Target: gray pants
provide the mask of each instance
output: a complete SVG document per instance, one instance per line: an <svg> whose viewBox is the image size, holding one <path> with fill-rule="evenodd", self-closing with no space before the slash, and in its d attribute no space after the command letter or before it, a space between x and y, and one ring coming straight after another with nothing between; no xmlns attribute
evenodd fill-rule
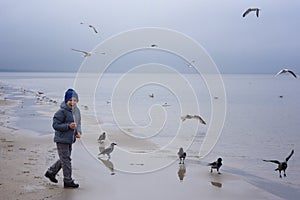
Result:
<svg viewBox="0 0 300 200"><path fill-rule="evenodd" d="M54 175L56 175L60 170L61 169L63 170L64 182L71 182L72 180L72 171L71 158L72 144L60 143L56 143L58 152L59 158L48 170L48 172Z"/></svg>

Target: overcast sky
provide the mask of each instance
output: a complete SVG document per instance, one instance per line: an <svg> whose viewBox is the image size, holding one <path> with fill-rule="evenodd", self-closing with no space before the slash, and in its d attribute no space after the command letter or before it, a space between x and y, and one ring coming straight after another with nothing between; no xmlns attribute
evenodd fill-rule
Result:
<svg viewBox="0 0 300 200"><path fill-rule="evenodd" d="M289 68L300 74L300 38L300 13L300 0L0 0L0 56L0 70L18 70L25 71L29 70L54 71L77 71L83 61L81 54L70 50L72 48L90 51L96 47L99 43L114 35L128 30L145 27L158 27L176 30L191 37L206 49L222 73L276 73L282 68ZM262 8L258 19L253 12L243 19L242 14L248 7L257 7ZM79 24L82 22L90 23L98 29L99 33L95 34L87 26Z"/></svg>

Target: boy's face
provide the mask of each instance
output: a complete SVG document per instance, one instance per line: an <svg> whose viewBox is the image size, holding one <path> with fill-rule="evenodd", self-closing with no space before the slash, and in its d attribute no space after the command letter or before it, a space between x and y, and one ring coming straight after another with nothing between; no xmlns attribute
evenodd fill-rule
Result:
<svg viewBox="0 0 300 200"><path fill-rule="evenodd" d="M76 107L77 101L78 100L74 97L73 97L67 101L67 103L68 107L72 108Z"/></svg>

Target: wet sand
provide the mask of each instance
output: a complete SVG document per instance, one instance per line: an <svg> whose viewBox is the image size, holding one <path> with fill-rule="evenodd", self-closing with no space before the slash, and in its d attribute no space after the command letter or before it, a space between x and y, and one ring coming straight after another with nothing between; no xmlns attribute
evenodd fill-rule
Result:
<svg viewBox="0 0 300 200"><path fill-rule="evenodd" d="M36 132L15 127L9 122L14 120L14 115L19 112L13 112L11 108L20 109L17 102L4 98L6 94L1 94L0 106L1 110L0 144L1 148L0 177L1 175L0 188L1 198L6 199L72 199L117 199L143 199L147 200L160 199L194 199L198 198L207 199L281 199L247 182L240 177L221 170L222 174L213 173L211 174L208 166L200 165L197 160L187 158L184 165L178 164L177 160L172 164L164 168L153 172L137 174L122 172L113 169L114 163L120 163L125 158L118 157L118 153L113 155L111 160L100 160L90 154L86 149L81 140L84 138L77 140L73 147L72 157L73 169L73 177L81 186L77 189L63 189L63 182L62 171L56 176L60 183L54 184L44 177L45 170L57 159L57 154L52 134L41 135ZM39 122L33 121L29 126L34 124Z"/></svg>

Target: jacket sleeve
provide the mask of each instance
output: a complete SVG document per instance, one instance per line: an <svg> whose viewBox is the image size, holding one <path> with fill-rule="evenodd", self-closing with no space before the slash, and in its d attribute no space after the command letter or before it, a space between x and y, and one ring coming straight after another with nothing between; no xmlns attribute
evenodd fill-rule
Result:
<svg viewBox="0 0 300 200"><path fill-rule="evenodd" d="M53 118L53 122L52 127L57 131L64 132L69 130L69 124L65 121L65 117L66 118L64 113L62 109L61 109L59 110L55 113L55 114Z"/></svg>

